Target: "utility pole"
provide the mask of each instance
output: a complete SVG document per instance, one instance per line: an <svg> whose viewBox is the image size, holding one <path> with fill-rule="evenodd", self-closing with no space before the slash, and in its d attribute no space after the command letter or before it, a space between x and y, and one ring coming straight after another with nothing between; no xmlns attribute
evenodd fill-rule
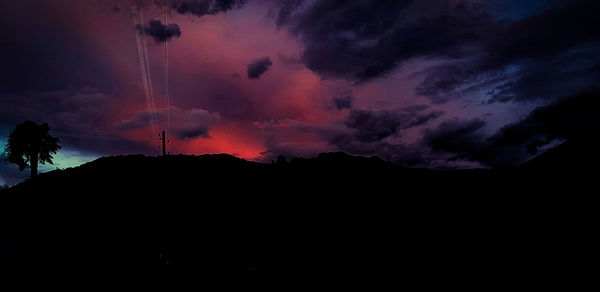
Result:
<svg viewBox="0 0 600 292"><path fill-rule="evenodd" d="M166 156L166 140L165 131L163 130L161 134L161 138L160 138L162 142L162 155L165 156Z"/></svg>

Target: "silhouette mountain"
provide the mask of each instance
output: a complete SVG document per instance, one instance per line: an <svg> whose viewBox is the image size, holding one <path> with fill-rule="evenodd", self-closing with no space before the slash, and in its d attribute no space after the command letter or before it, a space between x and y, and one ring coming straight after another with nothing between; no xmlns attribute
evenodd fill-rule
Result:
<svg viewBox="0 0 600 292"><path fill-rule="evenodd" d="M515 169L483 169L448 171L406 168L375 157L357 157L342 153L324 153L313 159L294 158L289 163L282 157L272 164L251 162L228 155L146 157L141 155L105 157L77 167L45 173L0 193L0 258L13 273L32 275L52 275L55 279L67 281L76 274L107 279L106 274L144 273L161 276L152 278L153 283L212 291L388 290L390 286L430 288L451 287L512 287L525 281L539 284L552 279L553 287L573 287L572 276L587 272L575 260L587 255L589 215L587 200L593 190L585 191L592 184L578 176L570 175L574 154L580 160L595 155L596 147L586 142L569 141Z"/></svg>

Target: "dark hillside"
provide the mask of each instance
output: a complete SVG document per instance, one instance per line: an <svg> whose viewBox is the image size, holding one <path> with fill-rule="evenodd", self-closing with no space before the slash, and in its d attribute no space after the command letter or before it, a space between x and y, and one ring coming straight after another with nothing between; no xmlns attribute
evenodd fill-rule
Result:
<svg viewBox="0 0 600 292"><path fill-rule="evenodd" d="M586 219L587 213L576 211L573 198L583 194L551 194L549 190L569 187L567 182L539 184L539 175L524 168L514 172L494 170L441 171L405 168L376 158L355 157L342 153L326 153L312 159L279 160L272 164L260 164L224 155L147 157L139 155L101 158L76 168L53 171L1 192L3 250L6 265L14 272L25 274L51 274L65 280L73 274L102 275L106 273L163 272L158 279L169 285L184 284L206 291L366 290L411 283L435 287L492 285L509 287L523 279L545 281L563 272L563 265L572 264L566 250L577 255L582 250L570 250L583 236L584 225L571 225Z"/></svg>

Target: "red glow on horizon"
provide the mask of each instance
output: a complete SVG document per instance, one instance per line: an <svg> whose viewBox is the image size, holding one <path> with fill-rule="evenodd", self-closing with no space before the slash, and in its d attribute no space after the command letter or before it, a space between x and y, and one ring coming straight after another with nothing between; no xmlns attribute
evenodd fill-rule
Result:
<svg viewBox="0 0 600 292"><path fill-rule="evenodd" d="M258 139L257 129L252 126L242 125L234 125L227 123L228 124L217 125L210 130L208 138L200 137L188 140L175 140L171 142L172 154L176 153L197 155L208 154L218 154L223 153L232 155L241 158L249 160L256 160L262 157L262 153L268 150L264 147L262 139Z"/></svg>

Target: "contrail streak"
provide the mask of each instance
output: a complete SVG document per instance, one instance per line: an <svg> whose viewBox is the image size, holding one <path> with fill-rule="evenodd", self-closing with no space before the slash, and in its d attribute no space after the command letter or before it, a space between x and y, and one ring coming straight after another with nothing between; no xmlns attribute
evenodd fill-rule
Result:
<svg viewBox="0 0 600 292"><path fill-rule="evenodd" d="M146 102L147 110L153 113L151 117L152 131L154 135L158 135L158 130L156 122L155 107L153 88L150 72L148 56L146 46L146 42L143 30L143 25L144 21L142 12L136 5L132 5L131 8L132 12L131 13L136 29L136 42L143 86L146 98Z"/></svg>

